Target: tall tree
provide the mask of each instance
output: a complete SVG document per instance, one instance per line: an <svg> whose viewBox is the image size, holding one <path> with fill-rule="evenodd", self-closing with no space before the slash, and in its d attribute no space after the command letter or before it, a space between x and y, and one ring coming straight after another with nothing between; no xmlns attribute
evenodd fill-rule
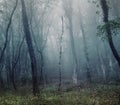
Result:
<svg viewBox="0 0 120 105"><path fill-rule="evenodd" d="M59 39L59 84L58 91L61 91L62 79L62 53L63 47L62 45L63 39L64 30L64 26L63 23L64 25L63 21L63 17L61 17L62 23L62 32Z"/></svg>
<svg viewBox="0 0 120 105"><path fill-rule="evenodd" d="M74 64L73 74L72 79L73 79L73 83L76 85L78 82L78 78L77 74L78 68L78 63L76 51L75 46L74 36L73 29L73 11L72 2L73 4L72 0L68 0L67 2L67 0L64 2L63 0L64 4L66 4L64 7L66 17L67 17L69 25L68 28L69 26L69 32L71 44L72 51ZM66 6L67 5L69 6Z"/></svg>
<svg viewBox="0 0 120 105"><path fill-rule="evenodd" d="M33 94L36 95L38 94L39 90L37 78L37 64L35 55L33 45L30 31L29 26L28 19L27 15L26 8L24 0L21 0L22 7L22 11L23 23L24 31L27 44L30 58L31 62L32 75L33 85Z"/></svg>
<svg viewBox="0 0 120 105"><path fill-rule="evenodd" d="M49 24L49 21L48 16L50 15L49 12L50 11L52 10L49 7L50 3L52 1L47 0L41 4L39 4L39 3L38 1L37 5L34 1L31 3L32 7L30 11L31 13L31 21L32 19L30 27L31 29L31 34L33 34L33 37L32 35L36 49L40 56L40 79L39 81L40 85L44 85L44 86L46 85L45 80L45 54L44 52L46 47L48 36L51 23L51 21ZM39 6L39 5L43 5L45 6L40 8L39 7ZM37 12L36 8L37 7L39 8L38 10ZM49 9L49 10L48 12L48 7ZM39 17L38 15L39 13Z"/></svg>
<svg viewBox="0 0 120 105"><path fill-rule="evenodd" d="M81 11L79 9L80 21L80 26L82 34L83 40L84 51L86 63L86 67L87 71L86 73L87 77L87 82L90 83L91 83L92 79L91 81L90 67L90 62L88 50L87 41L86 35L83 22Z"/></svg>
<svg viewBox="0 0 120 105"><path fill-rule="evenodd" d="M115 47L114 43L113 42L112 33L110 28L109 19L109 8L106 0L100 0L101 5L104 17L103 18L104 23L106 24L105 27L107 35L109 45L111 49L113 54L119 65L120 67L120 57L118 53L116 48Z"/></svg>
<svg viewBox="0 0 120 105"><path fill-rule="evenodd" d="M8 42L9 40L8 39L9 31L12 21L13 16L17 7L18 1L19 0L16 0L15 5L13 8L12 12L11 12L9 20L7 26L5 33L5 40L3 48L1 51L0 58L0 73L1 75L1 71L3 68L3 63L5 51L7 47ZM1 82L3 85L3 80L1 80L2 79L0 75L0 77Z"/></svg>

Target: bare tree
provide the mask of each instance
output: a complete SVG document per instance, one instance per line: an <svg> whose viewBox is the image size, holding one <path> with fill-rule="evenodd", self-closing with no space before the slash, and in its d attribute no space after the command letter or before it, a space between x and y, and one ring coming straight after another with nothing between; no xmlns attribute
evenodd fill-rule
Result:
<svg viewBox="0 0 120 105"><path fill-rule="evenodd" d="M64 5L65 14L68 20L69 26L68 26L70 38L72 51L74 62L73 77L72 75L73 81L73 83L76 84L78 83L78 78L77 73L78 69L77 71L78 67L78 64L76 52L74 39L73 28L73 16L72 15L73 13L72 0L67 0L69 1L63 1Z"/></svg>
<svg viewBox="0 0 120 105"><path fill-rule="evenodd" d="M5 42L3 47L1 51L0 58L0 75L1 73L1 72L3 68L3 63L5 51L8 43L8 39L9 31L12 21L13 16L17 7L18 1L19 0L16 0L15 5L10 15L10 16L7 26L5 33ZM3 84L3 80L1 80L2 85ZM1 77L1 79L2 79L2 78Z"/></svg>
<svg viewBox="0 0 120 105"><path fill-rule="evenodd" d="M52 22L48 23L47 19L50 14L48 11L48 7L51 10L49 6L50 6L51 1L47 0L43 2L42 2L39 4L39 1L38 4L34 4L34 2L32 3L33 7L31 10L31 20L32 20L30 25L31 31L31 33L34 35L32 36L34 41L35 47L40 56L40 79L39 77L40 81L39 84L42 85L46 86L44 85L46 84L45 81L45 62L44 55L44 51L46 47L47 41L48 36L50 27L52 23L50 23ZM44 7L40 8L40 10L41 11L36 11L34 7L36 6L40 7L38 6L41 5L45 5ZM39 16L38 17L38 12L39 12Z"/></svg>
<svg viewBox="0 0 120 105"><path fill-rule="evenodd" d="M62 32L59 38L59 82L58 91L61 91L62 79L62 70L61 72L62 68L62 54L63 48L62 44L63 40L64 28L63 16L62 18L61 16L62 24Z"/></svg>
<svg viewBox="0 0 120 105"><path fill-rule="evenodd" d="M33 45L30 31L29 27L27 14L26 9L25 3L24 0L21 0L22 7L22 11L23 23L24 31L27 44L30 58L31 62L32 75L33 85L33 94L36 95L37 95L37 94L39 91L38 85L37 74L37 64L35 55Z"/></svg>
<svg viewBox="0 0 120 105"><path fill-rule="evenodd" d="M79 13L80 17L79 16L80 20L80 27L83 39L84 52L85 56L86 64L87 73L86 71L87 78L87 82L90 83L92 82L91 78L90 69L90 62L88 50L87 41L85 30L83 25L85 25L83 23L81 11L79 9Z"/></svg>

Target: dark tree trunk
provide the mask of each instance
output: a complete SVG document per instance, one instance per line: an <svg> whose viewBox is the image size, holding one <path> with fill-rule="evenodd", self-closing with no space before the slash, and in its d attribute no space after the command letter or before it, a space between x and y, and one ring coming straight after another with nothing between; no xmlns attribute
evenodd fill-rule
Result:
<svg viewBox="0 0 120 105"><path fill-rule="evenodd" d="M43 51L40 51L41 61L41 67L40 71L41 69L40 74L40 84L43 85L44 83L44 76L43 72L44 66L44 62Z"/></svg>
<svg viewBox="0 0 120 105"><path fill-rule="evenodd" d="M11 77L10 79L11 75L10 77L11 73L11 61L10 56L11 58L10 53L11 55L10 50L10 43L7 47L9 48L6 49L6 53L5 66L7 79L7 86L10 87L10 84L11 80L10 82Z"/></svg>
<svg viewBox="0 0 120 105"><path fill-rule="evenodd" d="M33 94L36 95L37 95L39 91L37 77L37 64L34 51L32 40L29 27L27 13L26 14L26 9L24 0L21 0L22 8L22 13L23 21L24 31L25 35L28 48L30 58L31 62L32 75L33 85Z"/></svg>
<svg viewBox="0 0 120 105"><path fill-rule="evenodd" d="M15 81L15 70L13 69L11 69L11 80L13 87L16 92L17 88Z"/></svg>
<svg viewBox="0 0 120 105"><path fill-rule="evenodd" d="M120 57L115 47L113 42L112 35L109 22L108 17L109 19L109 8L107 4L107 1L105 0L101 0L101 5L103 12L104 18L103 19L106 25L107 38L108 38L109 45L111 49L113 54L119 65L120 67Z"/></svg>
<svg viewBox="0 0 120 105"><path fill-rule="evenodd" d="M4 81L2 76L2 72L3 66L1 66L0 69L0 88L4 88L5 86Z"/></svg>
<svg viewBox="0 0 120 105"><path fill-rule="evenodd" d="M62 22L62 33L60 37L60 42L59 55L59 82L58 91L61 91L62 79L62 48L63 50L62 45L63 37L64 31L63 18L64 17L61 18Z"/></svg>

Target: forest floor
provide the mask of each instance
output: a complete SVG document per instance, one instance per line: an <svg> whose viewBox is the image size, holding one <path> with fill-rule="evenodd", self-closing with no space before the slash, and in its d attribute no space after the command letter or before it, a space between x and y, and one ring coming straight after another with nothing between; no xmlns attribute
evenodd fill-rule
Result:
<svg viewBox="0 0 120 105"><path fill-rule="evenodd" d="M19 92L5 92L1 91L0 94L0 105L120 105L120 86L106 85L98 85L100 86L90 87L92 88L75 89L69 91L65 91L60 93L56 91L50 90L52 89L42 90L39 96L34 96L30 94L27 91L27 94L24 92L23 91Z"/></svg>

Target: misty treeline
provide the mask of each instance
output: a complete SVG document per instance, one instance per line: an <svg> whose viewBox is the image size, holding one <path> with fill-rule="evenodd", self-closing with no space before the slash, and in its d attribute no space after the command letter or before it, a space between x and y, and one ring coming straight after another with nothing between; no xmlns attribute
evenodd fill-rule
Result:
<svg viewBox="0 0 120 105"><path fill-rule="evenodd" d="M83 86L84 84L99 83L112 84L110 83L118 84L120 81L120 42L119 44L120 38L119 34L120 22L119 16L120 14L120 6L119 8L120 0L0 0L0 87L4 89L4 88L13 89L17 91L20 87L28 86L32 86L34 95L38 93L40 88L42 87L44 88L51 84L55 84L59 91L61 91L63 86L66 86L70 84Z"/></svg>

